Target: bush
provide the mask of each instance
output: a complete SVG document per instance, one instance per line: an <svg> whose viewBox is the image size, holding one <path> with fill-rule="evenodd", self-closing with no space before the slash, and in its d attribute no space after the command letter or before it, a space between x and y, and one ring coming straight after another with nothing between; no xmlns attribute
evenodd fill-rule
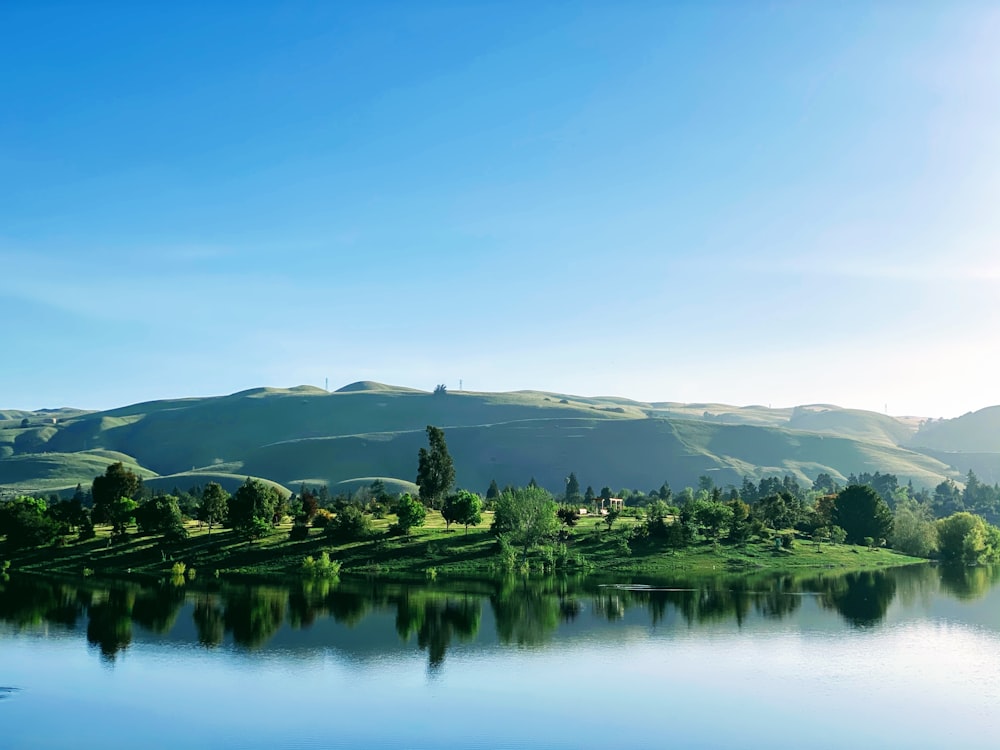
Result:
<svg viewBox="0 0 1000 750"><path fill-rule="evenodd" d="M341 510L328 525L325 532L328 537L339 540L353 540L364 539L370 536L372 531L371 519L362 513L360 509L352 505L348 505Z"/></svg>
<svg viewBox="0 0 1000 750"><path fill-rule="evenodd" d="M780 532L779 536L782 548L788 550L794 549L795 545L795 533L790 531Z"/></svg>
<svg viewBox="0 0 1000 750"><path fill-rule="evenodd" d="M506 570L513 570L515 566L517 556L516 551L504 533L497 537L498 555L500 566Z"/></svg>
<svg viewBox="0 0 1000 750"><path fill-rule="evenodd" d="M341 568L341 563L330 559L328 554L325 550L320 556L319 559L315 559L311 556L304 557L302 564L302 570L303 574L309 577L320 578L333 578L339 575Z"/></svg>
<svg viewBox="0 0 1000 750"><path fill-rule="evenodd" d="M296 522L292 527L289 533L290 540L295 541L301 541L307 539L309 534L309 529L308 525L304 523Z"/></svg>
<svg viewBox="0 0 1000 750"><path fill-rule="evenodd" d="M318 509L312 520L312 524L314 528L325 528L332 522L334 515L329 510L323 509Z"/></svg>

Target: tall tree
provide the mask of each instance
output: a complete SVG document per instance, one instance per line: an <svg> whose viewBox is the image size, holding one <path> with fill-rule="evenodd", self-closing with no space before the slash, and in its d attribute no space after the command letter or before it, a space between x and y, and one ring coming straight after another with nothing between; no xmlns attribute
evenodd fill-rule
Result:
<svg viewBox="0 0 1000 750"><path fill-rule="evenodd" d="M580 486L575 473L571 472L566 481L565 502L572 505L578 505L582 499Z"/></svg>
<svg viewBox="0 0 1000 750"><path fill-rule="evenodd" d="M92 493L94 504L93 517L99 523L113 523L112 516L112 509L120 510L118 501L124 498L134 499L139 496L141 485L140 477L131 471L125 468L121 461L108 466L104 474L95 478L92 485Z"/></svg>
<svg viewBox="0 0 1000 750"><path fill-rule="evenodd" d="M443 430L428 424L426 430L430 449L420 448L418 456L418 468L416 482L420 489L420 498L429 507L439 507L443 498L451 489L455 481L455 471L452 459L448 451Z"/></svg>
<svg viewBox="0 0 1000 750"><path fill-rule="evenodd" d="M812 485L812 489L816 492L821 493L825 495L834 494L839 490L836 482L829 473L823 472L818 474Z"/></svg>
<svg viewBox="0 0 1000 750"><path fill-rule="evenodd" d="M937 549L938 535L930 508L912 499L907 499L897 503L894 513L893 530L890 539L892 548L909 555L928 557Z"/></svg>
<svg viewBox="0 0 1000 750"><path fill-rule="evenodd" d="M485 496L487 501L492 501L500 496L500 492L499 488L495 479L492 479L489 487Z"/></svg>
<svg viewBox="0 0 1000 750"><path fill-rule="evenodd" d="M228 514L230 495L221 485L215 482L209 482L205 487L202 494L202 500L200 508L200 519L208 525L209 534L211 534L213 525L222 523L226 518Z"/></svg>
<svg viewBox="0 0 1000 750"><path fill-rule="evenodd" d="M887 503L875 489L868 485L852 485L839 492L834 506L832 519L834 524L844 529L848 541L856 544L861 542L867 537L877 540L889 538L892 530L893 518Z"/></svg>
<svg viewBox="0 0 1000 750"><path fill-rule="evenodd" d="M229 502L229 524L240 534L249 538L256 538L264 535L273 524L274 515L280 504L279 492L272 486L260 480L248 477Z"/></svg>

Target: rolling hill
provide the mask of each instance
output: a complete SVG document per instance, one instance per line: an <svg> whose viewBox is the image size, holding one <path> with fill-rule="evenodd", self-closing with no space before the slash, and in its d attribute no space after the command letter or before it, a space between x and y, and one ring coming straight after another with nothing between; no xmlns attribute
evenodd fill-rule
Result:
<svg viewBox="0 0 1000 750"><path fill-rule="evenodd" d="M975 465L993 465L990 455L1000 448L1000 406L947 422L923 423L829 405L811 405L785 409L717 404L645 403L617 397L584 397L533 391L502 393L451 392L441 395L362 380L331 392L309 386L253 389L226 396L153 401L100 412L61 410L0 412L0 488L8 491L61 491L90 481L115 459L123 461L155 487L168 489L213 481L232 487L251 474L287 488L326 482L334 490L357 487L379 477L401 489L412 488L418 449L426 444L424 429L430 423L444 428L460 485L484 492L490 481L523 485L531 476L557 493L571 471L585 485L649 489L667 481L674 487L697 484L699 475L713 476L717 485L739 484L744 476L792 474L807 484L823 471L842 481L851 473L886 471L930 488L946 478L961 479L965 457L975 455Z"/></svg>

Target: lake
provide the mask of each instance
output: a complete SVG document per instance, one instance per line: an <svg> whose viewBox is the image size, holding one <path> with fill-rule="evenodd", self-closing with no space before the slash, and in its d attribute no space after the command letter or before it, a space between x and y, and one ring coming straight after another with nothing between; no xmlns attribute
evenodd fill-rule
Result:
<svg viewBox="0 0 1000 750"><path fill-rule="evenodd" d="M666 746L688 748L997 747L1000 724L1000 568L950 569L919 566L871 573L770 575L690 580L520 579L402 584L381 579L314 582L289 587L239 585L214 581L157 585L12 577L0 584L0 748L600 748Z"/></svg>

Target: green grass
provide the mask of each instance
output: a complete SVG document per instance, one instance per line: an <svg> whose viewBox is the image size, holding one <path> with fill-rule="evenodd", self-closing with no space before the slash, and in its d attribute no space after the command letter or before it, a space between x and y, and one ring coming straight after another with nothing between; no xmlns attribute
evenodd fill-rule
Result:
<svg viewBox="0 0 1000 750"><path fill-rule="evenodd" d="M843 482L850 473L882 471L896 474L902 484L911 479L917 487L934 487L946 477L961 478L944 453L935 458L897 445L912 433L912 424L874 413L820 406L777 410L709 404L648 404L615 397L582 397L540 392L492 393L450 392L444 397L365 381L335 394L311 387L251 390L223 397L179 399L145 403L99 413L29 413L29 429L10 418L0 431L0 487L46 490L89 483L104 468L78 458L52 459L108 451L127 455L131 462L184 488L188 473L263 477L291 489L304 482L355 489L365 478L376 477L402 484L415 479L417 450L427 444L424 430L428 423L444 427L461 486L484 492L490 483L524 485L532 475L544 487L559 493L570 471L585 485L652 489L667 480L676 488L697 484L699 475L713 476L717 485L740 484L742 477L791 474L807 484L822 471ZM204 483L204 477L191 477L190 483Z"/></svg>
<svg viewBox="0 0 1000 750"><path fill-rule="evenodd" d="M467 531L460 527L447 531L440 513L429 512L425 526L414 530L408 538L384 535L392 519L375 520L375 539L333 545L320 530L312 530L306 540L292 541L287 537L292 525L286 521L261 541L247 542L228 530L215 529L211 534L197 523L188 522L189 539L170 544L157 537L139 537L132 534L121 544L110 545L110 528L99 527L97 539L18 553L11 556L14 570L80 575L86 568L100 575L167 576L175 562L183 562L203 575L245 575L280 578L299 575L305 556L317 558L324 551L341 565L344 573L424 577L432 567L438 576L465 576L501 573L496 541L489 531L489 513L481 526ZM676 551L664 550L660 545L634 545L631 556L623 556L620 541L633 519L620 519L610 532L598 518L581 519L566 547L587 561L586 572L656 575L768 571L800 571L869 569L922 562L887 550L870 550L856 546L823 544L819 551L812 543L800 542L792 551L775 551L772 544L757 543L741 548L706 543ZM528 558L529 570L541 571L541 553L536 549Z"/></svg>
<svg viewBox="0 0 1000 750"><path fill-rule="evenodd" d="M145 479L155 476L153 472L139 465L128 455L101 450L72 453L49 453L14 455L0 460L0 486L15 491L19 490L48 492L73 488L78 482L89 486L93 478L104 473L108 465L121 460L126 467Z"/></svg>

